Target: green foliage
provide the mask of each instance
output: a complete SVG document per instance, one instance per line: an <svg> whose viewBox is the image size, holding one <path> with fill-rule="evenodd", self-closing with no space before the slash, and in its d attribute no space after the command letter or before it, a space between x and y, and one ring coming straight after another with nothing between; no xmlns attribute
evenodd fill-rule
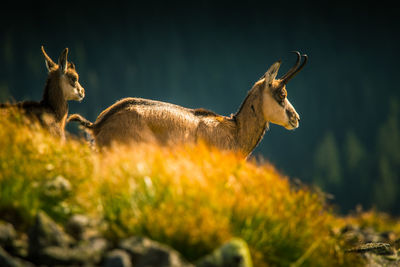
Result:
<svg viewBox="0 0 400 267"><path fill-rule="evenodd" d="M8 98L10 94L9 93L7 85L3 83L0 83L0 102L5 102Z"/></svg>
<svg viewBox="0 0 400 267"><path fill-rule="evenodd" d="M356 135L353 131L349 131L346 135L346 138L344 144L344 152L346 168L347 170L356 175L362 169L365 162L364 162L367 156L366 151L363 145L359 140Z"/></svg>
<svg viewBox="0 0 400 267"><path fill-rule="evenodd" d="M379 209L395 211L395 209L399 210L398 205L400 199L399 195L400 177L400 154L399 150L400 146L400 118L399 101L392 101L390 104L390 111L387 119L378 130L377 143L377 149L378 177L374 187L374 201Z"/></svg>
<svg viewBox="0 0 400 267"><path fill-rule="evenodd" d="M335 189L341 184L342 180L342 171L340 161L340 156L335 138L332 132L328 132L321 141L317 148L315 152L314 159L314 182L321 187L326 190L333 187Z"/></svg>
<svg viewBox="0 0 400 267"><path fill-rule="evenodd" d="M347 131L344 137L343 147L338 145L337 138L331 131L327 133L318 144L314 152L313 173L313 181L327 191L334 194L337 203L346 209L354 209L356 205L361 204L368 208L376 206L379 210L392 212L398 214L400 210L397 204L400 200L398 187L400 187L400 118L399 101L393 98L388 104L389 111L385 119L382 123L376 130L376 139L375 146L361 142L360 135L358 135L352 130Z"/></svg>

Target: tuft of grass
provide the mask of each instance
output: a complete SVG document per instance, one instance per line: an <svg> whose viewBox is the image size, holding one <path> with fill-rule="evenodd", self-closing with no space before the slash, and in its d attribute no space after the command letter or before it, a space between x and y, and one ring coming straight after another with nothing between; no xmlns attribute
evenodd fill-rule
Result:
<svg viewBox="0 0 400 267"><path fill-rule="evenodd" d="M0 116L0 214L1 219L7 219L18 224L22 227L28 225L38 210L43 210L58 221L62 221L75 212L81 211L85 205L76 197L81 186L91 179L93 171L92 153L88 147L79 142L71 142L65 143L51 136L41 128L38 124L29 122L18 111L7 112L1 111ZM64 177L73 187L66 192L52 196L48 194L48 185L58 177Z"/></svg>
<svg viewBox="0 0 400 267"><path fill-rule="evenodd" d="M16 223L22 230L27 228L38 211L43 210L61 224L74 213L83 213L101 220L106 227L104 234L115 241L133 235L145 236L170 245L192 261L202 257L233 237L240 237L248 243L255 266L356 266L362 262L353 255L344 253L343 242L335 229L345 224L345 220L337 216L327 207L322 196L305 187L293 187L289 180L268 163L262 165L244 160L239 154L218 151L201 144L196 146L185 146L172 149L153 146L117 147L103 153L93 152L83 140L68 140L64 142L52 137L35 124L27 123L19 113L0 113L0 218ZM54 183L61 181L63 185L59 191L51 189Z"/></svg>
<svg viewBox="0 0 400 267"><path fill-rule="evenodd" d="M268 164L261 166L244 161L239 155L211 150L201 146L179 148L173 151L159 148L118 148L104 156L104 165L106 172L99 175L102 201L106 220L112 225L113 233L119 237L126 235L145 235L175 247L191 260L195 259L208 252L233 236L238 236L247 241L254 255L259 261L283 265L288 265L300 259L305 262L326 264L326 258L318 256L322 254L337 257L330 250L333 242L329 233L332 215L324 209L324 203L318 195L311 192L307 188L295 189L291 188L289 181Z"/></svg>

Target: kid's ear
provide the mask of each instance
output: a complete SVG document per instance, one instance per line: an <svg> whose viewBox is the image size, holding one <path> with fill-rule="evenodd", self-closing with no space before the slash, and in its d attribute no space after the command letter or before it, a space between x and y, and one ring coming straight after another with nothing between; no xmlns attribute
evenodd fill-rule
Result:
<svg viewBox="0 0 400 267"><path fill-rule="evenodd" d="M66 73L67 67L67 62L68 48L65 48L62 52L58 60L58 63L61 73Z"/></svg>

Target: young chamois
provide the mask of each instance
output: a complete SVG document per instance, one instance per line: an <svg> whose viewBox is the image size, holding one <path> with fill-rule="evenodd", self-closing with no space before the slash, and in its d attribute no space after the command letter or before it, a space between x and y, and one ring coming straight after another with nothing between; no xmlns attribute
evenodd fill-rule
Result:
<svg viewBox="0 0 400 267"><path fill-rule="evenodd" d="M66 48L62 51L57 64L48 56L42 45L41 49L45 59L46 66L48 70L48 75L44 90L43 96L41 102L29 101L25 101L12 104L7 103L3 104L0 104L0 109L11 109L13 108L22 111L30 120L39 121L42 127L48 130L50 133L63 139L66 137L64 132L66 120L68 113L68 100L74 100L81 101L84 97L85 94L84 89L78 82L79 77L74 64L67 61L68 48Z"/></svg>
<svg viewBox="0 0 400 267"><path fill-rule="evenodd" d="M190 109L168 103L138 98L126 98L117 102L103 111L93 124L78 114L72 114L67 121L77 121L93 135L96 143L100 148L109 146L113 143L154 143L164 145L171 145L197 142L201 140L207 144L225 150L232 150L239 151L245 155L249 155L261 140L270 122L280 125L290 130L298 127L300 118L292 105L287 98L286 84L292 78L304 67L308 58L306 54L301 56L299 52L295 52L297 56L297 62L281 79L275 79L280 66L280 61L273 64L269 69L252 87L237 113L228 117L219 115L203 109Z"/></svg>

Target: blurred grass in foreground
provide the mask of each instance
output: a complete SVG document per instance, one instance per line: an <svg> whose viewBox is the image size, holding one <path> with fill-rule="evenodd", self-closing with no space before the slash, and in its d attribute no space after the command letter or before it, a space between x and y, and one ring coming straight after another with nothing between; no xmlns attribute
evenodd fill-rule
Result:
<svg viewBox="0 0 400 267"><path fill-rule="evenodd" d="M353 266L362 263L356 256L344 253L346 246L335 230L349 222L371 226L380 230L388 228L400 230L399 224L376 213L367 213L343 219L337 216L327 207L322 196L302 186L293 187L288 179L268 164L258 165L254 162L250 162L233 153L221 152L202 145L181 147L173 150L153 146L127 147L116 147L111 151L100 153L93 152L83 140L69 140L64 143L52 137L35 125L27 125L19 113L6 114L0 110L0 208L0 219L11 221L22 231L28 228L38 210L43 210L61 224L74 213L82 213L103 221L106 228L104 234L114 240L132 235L142 235L167 244L179 251L188 259L193 261L206 254L232 237L240 237L248 242L255 266L334 266L341 265ZM69 182L70 187L61 192L52 192L49 184L61 176Z"/></svg>

